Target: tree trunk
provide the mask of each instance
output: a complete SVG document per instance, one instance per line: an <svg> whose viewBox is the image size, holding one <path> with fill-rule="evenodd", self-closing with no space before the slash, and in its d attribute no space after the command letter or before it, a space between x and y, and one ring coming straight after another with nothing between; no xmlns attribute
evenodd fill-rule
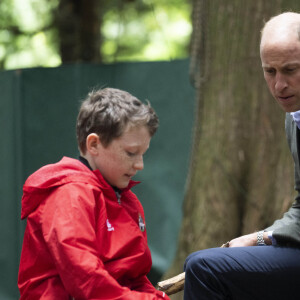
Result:
<svg viewBox="0 0 300 300"><path fill-rule="evenodd" d="M100 28L102 23L102 18L100 8L101 0L91 0L87 1L81 0L60 0L59 5L55 13L56 17L55 18L59 34L59 41L61 57L63 63L78 62L101 62L100 50L101 40Z"/></svg>
<svg viewBox="0 0 300 300"><path fill-rule="evenodd" d="M194 133L194 142L190 168L190 176L187 183L182 224L177 252L173 265L164 277L167 278L181 273L186 256L194 251L211 247L216 247L233 238L268 226L288 208L293 200L293 163L285 140L284 123L285 113L279 108L270 94L264 81L259 53L260 31L265 21L274 15L292 8L299 11L300 3L295 0L282 1L278 0L268 1L263 0L249 1L194 0L193 13L193 32L191 52L191 73L197 89L197 104ZM171 299L182 299L182 294L178 294Z"/></svg>

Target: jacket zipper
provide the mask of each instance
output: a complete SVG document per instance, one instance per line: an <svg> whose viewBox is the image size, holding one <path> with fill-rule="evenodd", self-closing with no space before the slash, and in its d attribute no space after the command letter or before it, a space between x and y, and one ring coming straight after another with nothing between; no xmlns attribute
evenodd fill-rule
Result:
<svg viewBox="0 0 300 300"><path fill-rule="evenodd" d="M121 205L121 194L117 191L115 191L117 198L118 204Z"/></svg>

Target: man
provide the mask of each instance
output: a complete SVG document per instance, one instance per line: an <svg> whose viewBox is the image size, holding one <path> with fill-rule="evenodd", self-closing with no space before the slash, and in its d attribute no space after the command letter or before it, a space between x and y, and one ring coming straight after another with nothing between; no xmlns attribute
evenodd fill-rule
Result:
<svg viewBox="0 0 300 300"><path fill-rule="evenodd" d="M286 113L286 132L288 141L295 164L295 188L298 192L295 202L282 219L275 221L272 226L264 230L239 237L229 241L229 248L217 248L204 250L193 253L187 258L185 266L186 276L184 294L184 300L207 299L236 299L240 300L267 299L300 299L300 167L299 163L300 147L300 20L300 14L294 13L283 13L269 20L263 28L260 47L260 52L264 76L271 93L279 105Z"/></svg>

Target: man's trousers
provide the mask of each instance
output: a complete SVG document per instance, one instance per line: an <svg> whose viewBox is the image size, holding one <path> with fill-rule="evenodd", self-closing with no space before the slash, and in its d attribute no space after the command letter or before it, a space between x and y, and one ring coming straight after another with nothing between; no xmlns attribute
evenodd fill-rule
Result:
<svg viewBox="0 0 300 300"><path fill-rule="evenodd" d="M293 300L300 299L300 248L272 246L251 246L249 247L215 248L203 250L193 253L186 259L185 268L186 275L184 291L184 300L222 300L226 299L245 300Z"/></svg>

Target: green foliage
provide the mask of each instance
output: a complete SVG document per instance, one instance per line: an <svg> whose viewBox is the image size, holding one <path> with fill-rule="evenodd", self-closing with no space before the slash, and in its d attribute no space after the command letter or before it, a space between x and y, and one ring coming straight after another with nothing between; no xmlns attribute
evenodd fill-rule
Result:
<svg viewBox="0 0 300 300"><path fill-rule="evenodd" d="M108 62L130 60L161 60L187 57L188 53L188 48L191 31L190 14L190 3L183 0L170 0L166 1L150 0L132 1L125 4L115 5L104 14L104 23L102 28L103 44L102 48L103 60Z"/></svg>
<svg viewBox="0 0 300 300"><path fill-rule="evenodd" d="M166 60L187 57L191 28L191 5L188 0L113 0L107 1L103 0L104 4L100 6L103 19L102 29L98 31L101 35L102 45L100 50L103 62L128 61ZM0 0L0 69L10 69L43 66L47 67L60 65L59 42L55 20L55 10L59 4L59 0Z"/></svg>
<svg viewBox="0 0 300 300"><path fill-rule="evenodd" d="M52 22L52 14L53 8L57 5L58 1L34 0L2 0L0 7L0 65L2 69L21 68L35 66L47 66L58 65L60 60L55 43L55 31Z"/></svg>

